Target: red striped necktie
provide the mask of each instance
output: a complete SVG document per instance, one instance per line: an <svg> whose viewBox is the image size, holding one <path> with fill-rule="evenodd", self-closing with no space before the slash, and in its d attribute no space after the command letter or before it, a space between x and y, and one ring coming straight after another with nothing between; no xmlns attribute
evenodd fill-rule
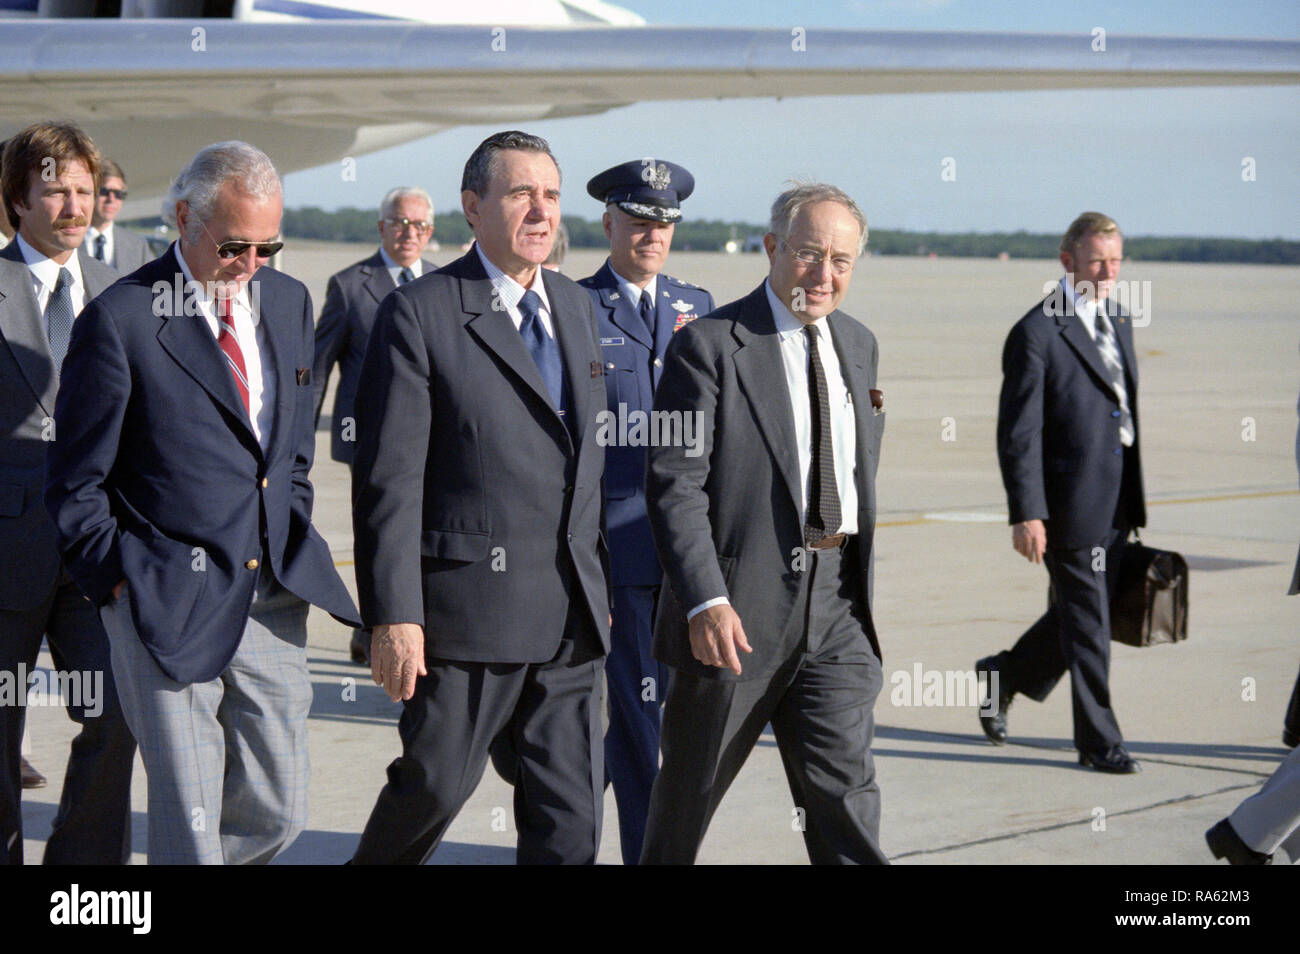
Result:
<svg viewBox="0 0 1300 954"><path fill-rule="evenodd" d="M219 329L217 343L223 352L234 379L235 385L247 414L251 414L250 395L245 360L237 338L232 316L230 299L217 297Z"/></svg>

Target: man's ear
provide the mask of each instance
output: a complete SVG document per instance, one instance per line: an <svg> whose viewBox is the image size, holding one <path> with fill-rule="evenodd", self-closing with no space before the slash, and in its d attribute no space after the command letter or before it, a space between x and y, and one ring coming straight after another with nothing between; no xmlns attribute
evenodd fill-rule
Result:
<svg viewBox="0 0 1300 954"><path fill-rule="evenodd" d="M462 210L471 228L476 228L479 215L479 206L480 198L476 193L471 190L463 190L461 198L462 200Z"/></svg>

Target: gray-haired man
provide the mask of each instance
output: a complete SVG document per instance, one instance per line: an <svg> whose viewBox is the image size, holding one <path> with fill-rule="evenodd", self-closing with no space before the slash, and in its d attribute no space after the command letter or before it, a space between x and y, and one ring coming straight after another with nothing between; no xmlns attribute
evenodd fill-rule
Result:
<svg viewBox="0 0 1300 954"><path fill-rule="evenodd" d="M181 237L166 254L121 280L87 307L74 325L55 412L58 440L51 443L45 495L68 570L99 611L108 634L122 709L138 741L148 777L150 863L252 863L268 861L306 825L307 719L313 695L304 652L309 602L355 627L360 621L323 540L311 525L313 489L308 478L314 448L311 367L314 322L305 286L263 265L280 247L281 185L267 156L244 142L224 142L203 148L179 174L163 207Z"/></svg>
<svg viewBox="0 0 1300 954"><path fill-rule="evenodd" d="M315 349L312 374L315 418L318 425L329 379L336 362L340 368L331 421L331 458L351 466L356 441L354 408L361 367L379 303L393 289L436 269L434 263L421 258L434 233L432 200L426 191L417 187L398 187L389 191L381 201L378 227L380 248L372 255L336 273L329 279L326 295L315 333ZM352 633L350 649L353 662L367 665L370 641L367 631L358 629Z"/></svg>
<svg viewBox="0 0 1300 954"><path fill-rule="evenodd" d="M773 726L810 859L815 863L884 863L878 840L880 801L870 749L874 703L882 682L878 645L870 609L870 571L875 510L874 483L884 419L876 386L877 348L872 332L839 310L867 236L866 220L852 199L832 185L796 185L776 199L764 244L770 263L769 277L750 294L682 327L668 347L654 410L698 421L704 445L676 441L649 448L647 507L655 544L668 581L656 620L655 657L672 668L661 733L663 764L653 788L641 863L690 863L723 796L768 722Z"/></svg>

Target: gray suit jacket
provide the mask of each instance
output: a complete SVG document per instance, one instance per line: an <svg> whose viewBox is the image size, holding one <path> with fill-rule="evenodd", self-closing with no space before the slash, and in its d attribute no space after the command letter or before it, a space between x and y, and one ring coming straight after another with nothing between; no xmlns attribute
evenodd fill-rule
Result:
<svg viewBox="0 0 1300 954"><path fill-rule="evenodd" d="M55 542L54 527L42 499L48 443L56 437L53 424L58 377L52 358L43 318L33 287L31 276L16 240L0 251L0 421L0 553L0 610L28 610L47 598L59 575L59 557ZM96 260L80 262L88 301L116 281L117 275Z"/></svg>
<svg viewBox="0 0 1300 954"><path fill-rule="evenodd" d="M115 224L113 230L114 248L108 266L121 275L129 274L145 264L154 260L155 256L143 236ZM88 237L77 251L82 263L88 260L99 262L93 256Z"/></svg>
<svg viewBox="0 0 1300 954"><path fill-rule="evenodd" d="M794 421L776 327L762 285L754 292L686 325L673 337L656 397L655 410L699 414L703 427L702 453L691 457L683 445L650 447L647 480L648 515L666 581L655 630L654 653L660 661L691 674L721 679L749 679L768 675L792 654L802 635L807 575L795 558L803 543L799 501L801 487ZM857 541L867 613L866 632L878 657L880 652L870 613L872 544L875 518L875 478L885 415L873 413L870 391L875 385L878 353L873 333L838 310L828 317L830 332L855 412L856 436L855 473L859 503ZM691 654L685 612L707 600L726 595L741 620L754 653L742 656L742 676L697 662Z"/></svg>
<svg viewBox="0 0 1300 954"><path fill-rule="evenodd" d="M554 408L536 364L506 311L493 307L492 286L474 249L464 257L387 295L379 307L361 373L356 405L357 441L353 472L354 547L359 600L364 624L411 622L424 624L426 655L432 659L509 663L540 663L554 658L573 613L585 613L608 649L608 555L602 533L604 448L596 442L597 414L605 409L605 384L594 316L588 294L568 278L543 270L569 394L567 423Z"/></svg>
<svg viewBox="0 0 1300 954"><path fill-rule="evenodd" d="M326 296L315 331L315 353L312 372L316 420L318 424L330 374L335 363L339 364L340 374L331 421L331 456L334 460L351 464L355 448L355 435L345 430L345 422L353 417L358 380L366 347L379 303L397 287L377 250L373 255L338 272L329 279ZM432 262L422 259L424 275L437 269Z"/></svg>

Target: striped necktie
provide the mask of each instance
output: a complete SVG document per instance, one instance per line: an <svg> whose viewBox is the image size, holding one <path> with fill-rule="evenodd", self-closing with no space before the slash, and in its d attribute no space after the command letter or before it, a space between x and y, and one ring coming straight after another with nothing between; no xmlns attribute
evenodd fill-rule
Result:
<svg viewBox="0 0 1300 954"><path fill-rule="evenodd" d="M251 403L245 359L238 341L231 313L231 304L229 298L218 298L219 332L217 342L225 357L246 412L251 418Z"/></svg>
<svg viewBox="0 0 1300 954"><path fill-rule="evenodd" d="M1128 401L1123 363L1112 326L1105 313L1105 301L1098 301L1096 311L1095 326L1096 332L1095 341L1111 381L1112 387L1118 399L1120 415L1119 426L1121 443L1125 446L1132 446L1135 435L1133 420Z"/></svg>

